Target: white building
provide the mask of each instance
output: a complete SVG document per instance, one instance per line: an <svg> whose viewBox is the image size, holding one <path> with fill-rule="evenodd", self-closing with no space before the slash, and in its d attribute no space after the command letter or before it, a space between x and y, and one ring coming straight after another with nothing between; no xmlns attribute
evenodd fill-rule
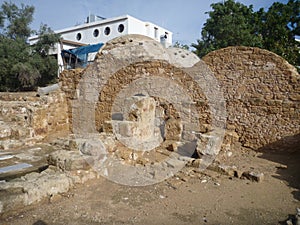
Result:
<svg viewBox="0 0 300 225"><path fill-rule="evenodd" d="M63 60L60 54L62 50L70 49L86 45L93 44L105 43L110 40L119 36L129 34L139 34L147 36L152 38L160 42L166 47L172 45L172 32L154 24L149 22L145 22L128 15L106 19L94 15L90 15L87 19L86 23L72 27L60 30L55 31L55 33L60 34L63 42L57 44L55 48L50 52L53 54L57 54L58 63L62 71L63 65ZM37 35L31 37L28 39L30 44L33 44L37 42L39 37Z"/></svg>

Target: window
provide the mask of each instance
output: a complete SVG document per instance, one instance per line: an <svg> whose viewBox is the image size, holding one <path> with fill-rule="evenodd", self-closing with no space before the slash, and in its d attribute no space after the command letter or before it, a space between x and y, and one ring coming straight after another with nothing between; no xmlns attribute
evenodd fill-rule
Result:
<svg viewBox="0 0 300 225"><path fill-rule="evenodd" d="M154 37L157 38L158 38L158 28L156 27L154 27Z"/></svg>
<svg viewBox="0 0 300 225"><path fill-rule="evenodd" d="M106 35L109 35L111 30L110 29L109 27L106 27L104 31L105 36Z"/></svg>
<svg viewBox="0 0 300 225"><path fill-rule="evenodd" d="M125 27L123 26L125 25L121 24L118 26L118 30L120 34L121 33L123 32Z"/></svg>
<svg viewBox="0 0 300 225"><path fill-rule="evenodd" d="M77 33L76 38L79 42L80 41L82 37L81 33Z"/></svg>
<svg viewBox="0 0 300 225"><path fill-rule="evenodd" d="M167 39L168 37L168 32L165 32L164 38Z"/></svg>
<svg viewBox="0 0 300 225"><path fill-rule="evenodd" d="M93 33L94 38L95 37L98 37L99 35L99 30L97 29L95 29Z"/></svg>

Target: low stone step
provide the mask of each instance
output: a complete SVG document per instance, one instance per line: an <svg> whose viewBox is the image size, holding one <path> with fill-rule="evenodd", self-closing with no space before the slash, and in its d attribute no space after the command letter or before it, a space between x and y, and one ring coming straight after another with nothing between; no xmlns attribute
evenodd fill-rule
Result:
<svg viewBox="0 0 300 225"><path fill-rule="evenodd" d="M51 199L52 197L66 192L77 183L83 183L90 179L94 179L100 176L97 172L90 168L88 162L91 156L84 156L78 151L73 151L61 150L60 142L64 146L68 143L62 140L58 140L57 145L42 144L15 149L11 149L8 151L0 151L0 215L23 207L42 200L46 198ZM57 166L48 165L48 159L51 158L52 163Z"/></svg>
<svg viewBox="0 0 300 225"><path fill-rule="evenodd" d="M49 167L48 160L48 155L55 150L51 146L47 145L38 145L36 146L26 147L14 149L7 151L0 152L0 180L8 180L20 177L32 172L40 172L44 170Z"/></svg>
<svg viewBox="0 0 300 225"><path fill-rule="evenodd" d="M10 180L21 177L27 174L34 172L41 172L49 167L48 163L42 162L40 163L34 163L37 165L34 165L26 163L20 163L4 167L0 167L0 181L3 180L7 181Z"/></svg>
<svg viewBox="0 0 300 225"><path fill-rule="evenodd" d="M24 144L23 140L12 140L8 139L6 140L0 140L0 151L3 150L8 150L18 148L24 146L25 142Z"/></svg>
<svg viewBox="0 0 300 225"><path fill-rule="evenodd" d="M0 174L6 173L10 172L17 171L30 167L32 167L32 165L27 163L20 163L18 164L17 164L9 166L4 167L0 167Z"/></svg>
<svg viewBox="0 0 300 225"><path fill-rule="evenodd" d="M14 179L10 181L4 181L0 182L0 214L21 208L25 206L41 200L46 197L49 197L61 193L67 192L73 185L73 180L63 173L59 171L54 168L49 168L39 173L34 172L25 175L20 178Z"/></svg>
<svg viewBox="0 0 300 225"><path fill-rule="evenodd" d="M13 155L0 155L0 161L10 159L14 157Z"/></svg>

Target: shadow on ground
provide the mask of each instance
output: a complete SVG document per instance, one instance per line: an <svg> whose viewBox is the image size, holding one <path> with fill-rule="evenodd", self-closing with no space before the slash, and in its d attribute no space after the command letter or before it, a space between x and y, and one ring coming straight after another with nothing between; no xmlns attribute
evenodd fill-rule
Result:
<svg viewBox="0 0 300 225"><path fill-rule="evenodd" d="M288 136L278 141L265 146L257 151L263 154L259 157L278 163L283 165L277 167L277 173L274 177L279 179L286 183L291 188L296 189L292 193L296 200L300 201L300 133L293 136Z"/></svg>
<svg viewBox="0 0 300 225"><path fill-rule="evenodd" d="M47 223L43 222L45 221L39 220L32 224L33 225L47 225Z"/></svg>

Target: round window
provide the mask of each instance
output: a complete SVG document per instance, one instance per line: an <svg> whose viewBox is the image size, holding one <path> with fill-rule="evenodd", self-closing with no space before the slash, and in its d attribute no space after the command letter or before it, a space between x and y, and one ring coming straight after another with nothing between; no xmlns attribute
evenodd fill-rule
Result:
<svg viewBox="0 0 300 225"><path fill-rule="evenodd" d="M109 27L106 27L104 31L105 36L106 35L109 35L111 30L110 29Z"/></svg>
<svg viewBox="0 0 300 225"><path fill-rule="evenodd" d="M118 30L121 34L124 30L124 28L125 28L123 24L120 24L118 27Z"/></svg>
<svg viewBox="0 0 300 225"><path fill-rule="evenodd" d="M77 33L76 38L78 41L81 40L82 36L81 33Z"/></svg>
<svg viewBox="0 0 300 225"><path fill-rule="evenodd" d="M95 37L98 37L99 35L99 30L97 29L95 29L93 33L94 38Z"/></svg>

